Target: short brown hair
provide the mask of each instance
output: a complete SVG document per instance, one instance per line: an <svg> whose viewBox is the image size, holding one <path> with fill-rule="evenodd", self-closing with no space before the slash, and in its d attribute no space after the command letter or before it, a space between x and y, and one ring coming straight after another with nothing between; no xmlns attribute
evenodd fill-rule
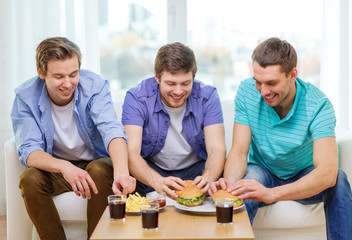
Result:
<svg viewBox="0 0 352 240"><path fill-rule="evenodd" d="M291 44L284 40L280 40L279 38L269 38L263 42L258 45L253 52L252 57L253 63L256 62L263 68L270 65L281 65L281 71L287 75L291 72L291 70L297 66L297 55L295 50Z"/></svg>
<svg viewBox="0 0 352 240"><path fill-rule="evenodd" d="M173 74L181 72L186 72L184 73L192 72L194 80L197 70L197 65L194 53L190 48L179 42L174 42L176 43L171 43L163 46L159 50L156 56L154 67L155 74L160 78L163 72L165 71L169 72Z"/></svg>
<svg viewBox="0 0 352 240"><path fill-rule="evenodd" d="M81 55L80 48L74 43L66 38L62 37L54 37L52 38L48 38L44 40L40 43L36 49L36 66L41 70L43 75L46 76L47 70L47 65L50 60L62 60L70 58L74 56L77 56L79 67L81 66Z"/></svg>

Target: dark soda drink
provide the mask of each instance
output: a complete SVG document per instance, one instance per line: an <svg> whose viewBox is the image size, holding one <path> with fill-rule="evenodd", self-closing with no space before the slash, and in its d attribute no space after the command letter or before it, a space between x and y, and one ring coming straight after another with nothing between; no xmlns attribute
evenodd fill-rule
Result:
<svg viewBox="0 0 352 240"><path fill-rule="evenodd" d="M146 211L142 211L142 225L143 229L153 229L158 228L158 211L156 210L144 210Z"/></svg>
<svg viewBox="0 0 352 240"><path fill-rule="evenodd" d="M222 206L216 206L216 208L217 222L220 223L226 224L227 223L232 223L233 211L233 206L229 205L224 205Z"/></svg>
<svg viewBox="0 0 352 240"><path fill-rule="evenodd" d="M114 201L109 203L110 216L112 219L121 220L125 219L126 213L125 207L126 203L125 201Z"/></svg>

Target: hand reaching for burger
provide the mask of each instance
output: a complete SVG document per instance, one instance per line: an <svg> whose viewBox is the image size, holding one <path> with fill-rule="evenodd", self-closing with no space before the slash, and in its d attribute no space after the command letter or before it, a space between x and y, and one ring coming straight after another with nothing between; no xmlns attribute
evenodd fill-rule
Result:
<svg viewBox="0 0 352 240"><path fill-rule="evenodd" d="M224 190L228 189L230 186L230 185L227 181L226 179L222 178L219 179L219 180L210 184L210 187L208 191L209 195L212 196L213 194L219 190L223 189Z"/></svg>
<svg viewBox="0 0 352 240"><path fill-rule="evenodd" d="M155 184L154 189L159 193L163 193L170 198L175 199L179 198L178 197L178 195L173 191L178 190L182 190L184 186L185 187L188 185L180 178L171 176L169 177L161 177L157 179Z"/></svg>
<svg viewBox="0 0 352 240"><path fill-rule="evenodd" d="M210 186L210 182L206 177L202 176L197 176L194 180L192 184L197 186L198 188L202 189L202 192L205 193L209 190Z"/></svg>

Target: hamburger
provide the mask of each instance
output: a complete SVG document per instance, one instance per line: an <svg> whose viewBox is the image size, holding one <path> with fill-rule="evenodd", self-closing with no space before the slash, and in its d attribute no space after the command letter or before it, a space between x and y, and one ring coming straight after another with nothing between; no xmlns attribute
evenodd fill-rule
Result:
<svg viewBox="0 0 352 240"><path fill-rule="evenodd" d="M187 185L187 187L183 187L183 190L179 191L180 190L176 190L175 193L178 195L177 202L183 205L189 206L189 207L201 205L204 201L206 197L205 196L201 189L197 187L198 186L192 184L193 181L191 180L185 180L185 182Z"/></svg>
<svg viewBox="0 0 352 240"><path fill-rule="evenodd" d="M234 208L239 206L243 204L243 200L242 199L238 199L238 197L223 189L216 192L212 195L213 202L218 199L233 199L234 203Z"/></svg>

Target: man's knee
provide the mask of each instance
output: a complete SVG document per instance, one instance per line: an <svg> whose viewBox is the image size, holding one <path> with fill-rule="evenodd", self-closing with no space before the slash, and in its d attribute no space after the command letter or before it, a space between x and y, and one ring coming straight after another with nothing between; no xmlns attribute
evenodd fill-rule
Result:
<svg viewBox="0 0 352 240"><path fill-rule="evenodd" d="M246 175L245 174L244 179L253 179L261 183L265 180L262 179L266 176L266 171L261 166L253 164L249 164L251 165L248 165Z"/></svg>
<svg viewBox="0 0 352 240"><path fill-rule="evenodd" d="M350 185L348 181L347 175L346 174L343 170L339 169L336 181L335 188L338 190L340 190L346 193L351 191Z"/></svg>
<svg viewBox="0 0 352 240"><path fill-rule="evenodd" d="M105 162L103 161L98 160L94 160L88 164L85 170L88 172L91 177L95 182L101 180L105 179L104 181L107 179L112 180L113 178L113 170L111 166Z"/></svg>
<svg viewBox="0 0 352 240"><path fill-rule="evenodd" d="M22 192L22 196L24 194L35 193L48 184L48 177L49 177L47 172L31 167L32 168L28 168L23 171L20 177L19 186Z"/></svg>

